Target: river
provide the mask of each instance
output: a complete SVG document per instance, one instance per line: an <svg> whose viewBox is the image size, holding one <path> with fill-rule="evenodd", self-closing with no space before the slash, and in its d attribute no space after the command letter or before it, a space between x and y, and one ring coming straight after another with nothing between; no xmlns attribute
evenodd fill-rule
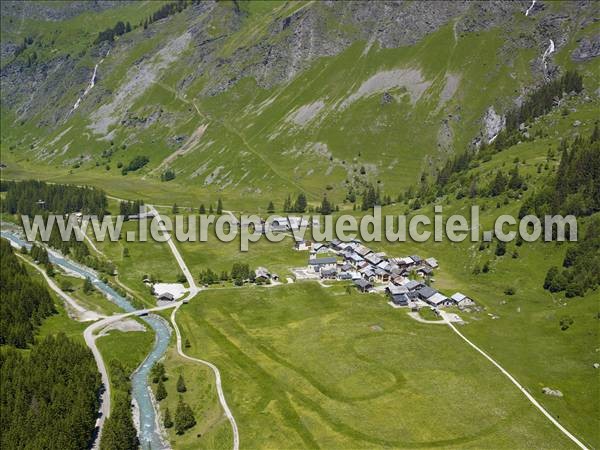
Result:
<svg viewBox="0 0 600 450"><path fill-rule="evenodd" d="M143 449L151 448L152 450L169 448L161 432L149 385L149 373L152 367L166 352L170 339L171 329L167 321L160 316L151 315L140 318L155 331L155 340L153 348L144 361L136 370L131 378L132 386L132 397L137 406L139 414L139 440ZM119 294L112 288L98 278L98 274L92 269L67 259L55 251L48 251L49 259L51 263L59 266L68 271L90 279L96 288L103 292L109 300L117 305L126 312L131 312L137 310L128 300ZM14 225L2 222L1 225L0 236L10 241L20 247L24 246L29 249L32 245L25 241L14 231L10 231L4 227L14 228Z"/></svg>

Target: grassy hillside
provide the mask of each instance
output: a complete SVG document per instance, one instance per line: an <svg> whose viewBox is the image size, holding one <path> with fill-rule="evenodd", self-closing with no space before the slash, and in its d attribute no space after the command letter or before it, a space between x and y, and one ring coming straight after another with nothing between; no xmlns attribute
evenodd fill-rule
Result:
<svg viewBox="0 0 600 450"><path fill-rule="evenodd" d="M481 132L484 112L491 106L502 112L528 87L542 79L540 57L547 43L539 36L538 24L546 17L566 11L572 21L580 20L569 4L548 6L534 19L525 17L519 9L511 13L511 22L472 31L464 30L464 23L474 12L458 16L412 46L388 47L361 38L355 26L316 3L246 3L239 12L231 4L221 3L208 12L197 6L117 38L106 58L107 49L92 45L93 33L70 35L87 26L91 13L84 13L59 23L44 23L60 30L52 45L48 44L50 31L40 31L43 54L71 52L70 46L77 45L87 54L76 62L88 67L88 74L61 92L54 105L63 114L54 125L42 119L44 113L16 111L3 102L2 110L4 178L36 177L102 186L123 197L140 196L161 204L174 198L193 207L198 199L208 202L222 196L231 209L263 207L270 199L280 204L287 193L305 191L312 202L319 201L325 191L336 203L342 201L350 184L360 189L365 181L378 182L383 191L395 196L454 153L463 151ZM322 40L336 29L353 43L329 56L314 59L307 68L285 82L269 83L245 73L242 63L255 70L254 46L263 42L274 52L292 39L289 29L274 31L285 17L308 17L316 11L328 19ZM574 65L569 56L579 38L596 33L599 25L584 21L581 28L566 27L555 59L566 67ZM135 27L150 7L143 2L100 12L96 30L119 20L130 20ZM598 83L595 60L576 65L586 74L590 94ZM89 82L95 62L98 66L96 83L76 111L68 111ZM197 62L203 53L190 43L200 27L212 60ZM144 155L149 159L147 166L123 176L122 171L134 157ZM9 31L23 36L36 25L24 20L22 28L10 27ZM177 174L172 182L159 182L161 173L170 168ZM226 90L214 93L214 84L228 78ZM277 69L265 66L264 76L275 76ZM236 63L244 49L253 51Z"/></svg>

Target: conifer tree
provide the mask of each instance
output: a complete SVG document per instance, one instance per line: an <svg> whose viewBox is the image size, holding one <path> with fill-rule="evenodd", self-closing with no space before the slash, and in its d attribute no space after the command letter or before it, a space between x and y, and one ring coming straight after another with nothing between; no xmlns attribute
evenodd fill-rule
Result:
<svg viewBox="0 0 600 450"><path fill-rule="evenodd" d="M160 401L167 397L167 392L165 388L164 384L162 380L159 380L156 393L156 398L159 402Z"/></svg>
<svg viewBox="0 0 600 450"><path fill-rule="evenodd" d="M183 376L180 374L178 379L177 382L177 390L179 393L183 393L187 391Z"/></svg>
<svg viewBox="0 0 600 450"><path fill-rule="evenodd" d="M172 427L173 427L173 423L168 406L165 410L163 421L163 423L164 427L168 429Z"/></svg>
<svg viewBox="0 0 600 450"><path fill-rule="evenodd" d="M83 290L85 294L90 294L94 289L94 287L89 277L86 277L83 286Z"/></svg>
<svg viewBox="0 0 600 450"><path fill-rule="evenodd" d="M177 434L182 434L188 429L193 427L196 423L193 412L187 403L184 402L181 397L176 410L174 424Z"/></svg>
<svg viewBox="0 0 600 450"><path fill-rule="evenodd" d="M324 195L321 205L320 212L323 215L328 215L332 213L332 207L326 195Z"/></svg>

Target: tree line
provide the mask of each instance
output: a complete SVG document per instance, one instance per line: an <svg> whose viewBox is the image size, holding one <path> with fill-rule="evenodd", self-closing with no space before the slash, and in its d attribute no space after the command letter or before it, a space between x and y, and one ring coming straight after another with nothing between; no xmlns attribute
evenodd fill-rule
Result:
<svg viewBox="0 0 600 450"><path fill-rule="evenodd" d="M563 262L562 267L553 266L549 269L545 278L543 287L551 292L560 292L564 291L566 297L583 296L589 290L596 289L600 284L600 216L596 215L591 217L584 234L584 238L568 248Z"/></svg>
<svg viewBox="0 0 600 450"><path fill-rule="evenodd" d="M255 273L247 263L234 263L232 266L231 272L223 271L219 274L209 268L202 270L199 275L199 281L201 284L208 285L216 284L220 281L224 281L233 280L234 284L238 286L243 285L246 281L255 282Z"/></svg>
<svg viewBox="0 0 600 450"><path fill-rule="evenodd" d="M546 114L559 104L564 93L573 93L578 94L583 90L582 76L575 71L568 71L558 79L546 82L531 92L521 106L511 110L506 113L507 120L505 129L499 133L493 143L483 143L477 148L471 148L449 159L438 169L433 182L428 182L427 174L422 174L419 186L415 188L411 186L408 190L398 196L398 201L406 201L413 200L412 205L413 209L419 209L424 204L429 203L448 192L450 185L455 187L459 198L467 195L474 197L478 195L489 196L495 196L506 191L526 191L528 187L522 178L511 180L521 185L515 189L510 187L509 177L514 174L497 173L496 178L486 185L479 186L474 178L466 179L462 175L470 169L476 167L482 162L489 161L493 154L513 145L526 138L519 132L521 123L527 123L540 116ZM594 157L589 151L581 157L589 161ZM586 141L582 140L579 144Z"/></svg>
<svg viewBox="0 0 600 450"><path fill-rule="evenodd" d="M147 29L148 25L182 11L187 8L190 2L186 0L180 0L165 4L146 19L144 21L142 25L144 29ZM192 0L191 4L199 3L201 0Z"/></svg>
<svg viewBox="0 0 600 450"><path fill-rule="evenodd" d="M0 186L0 191L7 193L1 204L3 212L10 214L20 214L32 216L36 214L48 213L63 214L78 212L103 217L107 206L107 199L104 191L91 187L82 187L59 184L50 184L36 180L16 181L1 181Z"/></svg>
<svg viewBox="0 0 600 450"><path fill-rule="evenodd" d="M0 303L0 345L10 344L18 348L25 348L34 342L35 333L44 319L56 312L52 299L45 286L31 277L23 264L18 259L8 241L0 238L0 271L2 275L0 279L0 289L2 299Z"/></svg>
<svg viewBox="0 0 600 450"><path fill-rule="evenodd" d="M134 368L126 367L118 360L113 359L109 363L110 382L113 389L113 402L111 406L111 413L109 418L105 422L100 444L101 450L137 450L139 446L137 431L133 422L131 405L132 401L131 394L130 374L133 372Z"/></svg>
<svg viewBox="0 0 600 450"><path fill-rule="evenodd" d="M114 41L115 36L120 36L125 34L131 32L132 28L130 22L126 22L118 21L114 27L105 29L104 31L99 32L98 36L95 41L95 44L105 41L112 42Z"/></svg>
<svg viewBox="0 0 600 450"><path fill-rule="evenodd" d="M123 216L127 220L130 215L138 215L142 211L144 204L144 200L136 200L132 201L119 201L119 214Z"/></svg>
<svg viewBox="0 0 600 450"><path fill-rule="evenodd" d="M535 214L539 216L550 214L572 214L578 216L585 216L590 215L600 210L600 129L597 122L589 137L577 136L571 143L566 140L562 140L559 148L561 158L557 172L540 192L526 199L519 213L520 219L528 214Z"/></svg>
<svg viewBox="0 0 600 450"><path fill-rule="evenodd" d="M0 399L0 447L7 449L25 448L30 449L46 449L77 450L89 447L93 435L99 403L97 395L101 385L101 379L96 367L94 359L89 349L60 333L56 336L50 336L33 346L30 353L26 354L11 347L5 348L0 353L0 383L2 395Z"/></svg>

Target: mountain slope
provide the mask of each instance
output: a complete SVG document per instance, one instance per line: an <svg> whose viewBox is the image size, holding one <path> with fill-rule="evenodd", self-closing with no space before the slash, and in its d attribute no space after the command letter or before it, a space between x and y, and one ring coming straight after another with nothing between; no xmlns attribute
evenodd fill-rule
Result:
<svg viewBox="0 0 600 450"><path fill-rule="evenodd" d="M305 191L313 202L319 201L326 191L335 202L343 200L350 185L359 190L367 182L378 182L383 191L394 196L419 179L421 173L428 175L454 152L461 152L487 130L484 118L490 107L501 114L532 85L562 69L554 65L552 57L566 67L576 64L586 75L587 86L597 85L596 59L574 63L570 57L582 36L593 37L598 30L593 2L538 3L527 17L523 14L530 2L437 2L433 3L357 2L191 2L181 11L142 27L144 20L161 6L155 2L101 3L94 15L97 33L121 20L131 22L133 30L110 41L95 43L96 35L88 29L91 14L59 6L31 15L27 9L3 4L2 87L3 162L9 163L5 175L19 177L32 172L113 186L124 195L136 191L156 199L156 190L181 194L189 201L193 194L234 199L247 194L256 199L267 192L279 203L288 192ZM120 170L138 155L150 159L147 165L124 176ZM24 37L34 41L15 57L10 50ZM158 185L161 173L170 167L176 175L175 180ZM556 54L541 61L550 39L556 43Z"/></svg>

